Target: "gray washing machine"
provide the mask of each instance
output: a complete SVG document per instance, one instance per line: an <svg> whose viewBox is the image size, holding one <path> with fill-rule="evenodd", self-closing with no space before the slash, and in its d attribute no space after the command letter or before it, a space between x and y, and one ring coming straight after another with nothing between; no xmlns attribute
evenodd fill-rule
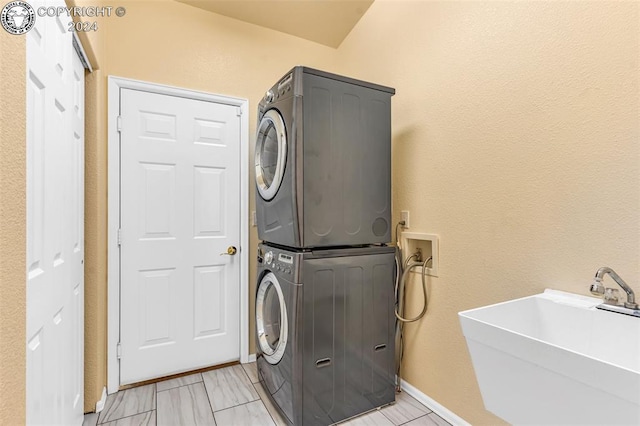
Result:
<svg viewBox="0 0 640 426"><path fill-rule="evenodd" d="M294 68L269 90L258 106L258 123L255 152L257 226L259 239L284 246L303 248L363 245L390 242L391 187L391 96L395 93L394 89L300 66Z"/></svg>
<svg viewBox="0 0 640 426"><path fill-rule="evenodd" d="M257 368L261 384L289 423L296 425L329 425L393 402L395 398L394 378L395 328L393 279L395 264L393 247L350 248L333 250L299 251L260 244L258 251L258 281L256 303Z"/></svg>

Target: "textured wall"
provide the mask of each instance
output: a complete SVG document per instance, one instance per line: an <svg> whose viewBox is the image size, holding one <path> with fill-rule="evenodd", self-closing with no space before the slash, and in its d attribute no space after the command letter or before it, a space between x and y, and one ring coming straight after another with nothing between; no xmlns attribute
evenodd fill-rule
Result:
<svg viewBox="0 0 640 426"><path fill-rule="evenodd" d="M392 2L377 0L338 50L343 72L397 88L393 103L393 196L395 219L401 210L411 210L411 231L440 234L440 277L429 279L431 302L429 312L420 323L408 326L404 370L408 381L474 425L498 424L499 420L484 409L457 316L458 311L537 293L553 288L586 295L595 270L604 264L613 267L640 294L640 126L639 89L640 19L638 2ZM416 313L422 294L413 292L412 306Z"/></svg>
<svg viewBox="0 0 640 426"><path fill-rule="evenodd" d="M25 390L26 382L26 288L26 119L26 43L24 37L11 35L0 29L0 116L0 425L24 424L26 417Z"/></svg>
<svg viewBox="0 0 640 426"><path fill-rule="evenodd" d="M106 384L107 364L107 291L106 287L107 273L107 188L106 97L106 73L101 69L86 75L85 88L85 265L85 399L84 407L85 412L94 411L96 402L100 399L103 388Z"/></svg>
<svg viewBox="0 0 640 426"><path fill-rule="evenodd" d="M107 292L105 283L107 279L107 163L106 78L106 38L108 21L115 18L98 19L99 31L89 32L82 41L85 48L93 53L92 64L94 71L85 77L85 355L85 374L84 379L85 389L84 412L94 411L96 402L101 398L103 388L106 384L107 364ZM102 3L83 0L75 0L77 6L98 5Z"/></svg>

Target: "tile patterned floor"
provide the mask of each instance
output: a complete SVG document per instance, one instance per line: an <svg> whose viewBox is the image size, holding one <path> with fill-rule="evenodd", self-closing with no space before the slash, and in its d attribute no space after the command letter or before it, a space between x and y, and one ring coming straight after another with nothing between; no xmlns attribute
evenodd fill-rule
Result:
<svg viewBox="0 0 640 426"><path fill-rule="evenodd" d="M287 426L285 422L270 401L259 383L255 362L218 369L121 391L108 397L103 411L99 414L93 413L85 415L83 426L165 426L184 426L199 425L232 426ZM451 426L447 422L404 392L397 395L395 404L360 416L343 423L339 426Z"/></svg>

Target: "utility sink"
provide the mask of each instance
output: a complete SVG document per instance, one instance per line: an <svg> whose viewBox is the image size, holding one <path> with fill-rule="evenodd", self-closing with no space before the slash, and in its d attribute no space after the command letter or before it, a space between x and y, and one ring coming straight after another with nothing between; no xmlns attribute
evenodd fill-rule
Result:
<svg viewBox="0 0 640 426"><path fill-rule="evenodd" d="M601 299L546 289L544 293L458 313L486 409L512 424L527 425L640 425L640 318L597 309Z"/></svg>

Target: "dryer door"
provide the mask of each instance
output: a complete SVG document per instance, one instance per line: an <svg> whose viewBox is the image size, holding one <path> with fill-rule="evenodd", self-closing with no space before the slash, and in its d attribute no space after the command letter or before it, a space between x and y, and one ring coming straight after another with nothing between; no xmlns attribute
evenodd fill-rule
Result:
<svg viewBox="0 0 640 426"><path fill-rule="evenodd" d="M287 149L287 142L285 125L281 116L274 108L266 112L262 118L258 127L256 139L255 159L256 184L260 195L264 200L268 201L272 199L276 194L282 181L285 168Z"/></svg>
<svg viewBox="0 0 640 426"><path fill-rule="evenodd" d="M259 345L265 359L271 364L277 364L282 358L284 354L287 342L288 330L286 306L282 290L277 278L273 273L269 272L261 280L258 288L256 300L256 329Z"/></svg>

